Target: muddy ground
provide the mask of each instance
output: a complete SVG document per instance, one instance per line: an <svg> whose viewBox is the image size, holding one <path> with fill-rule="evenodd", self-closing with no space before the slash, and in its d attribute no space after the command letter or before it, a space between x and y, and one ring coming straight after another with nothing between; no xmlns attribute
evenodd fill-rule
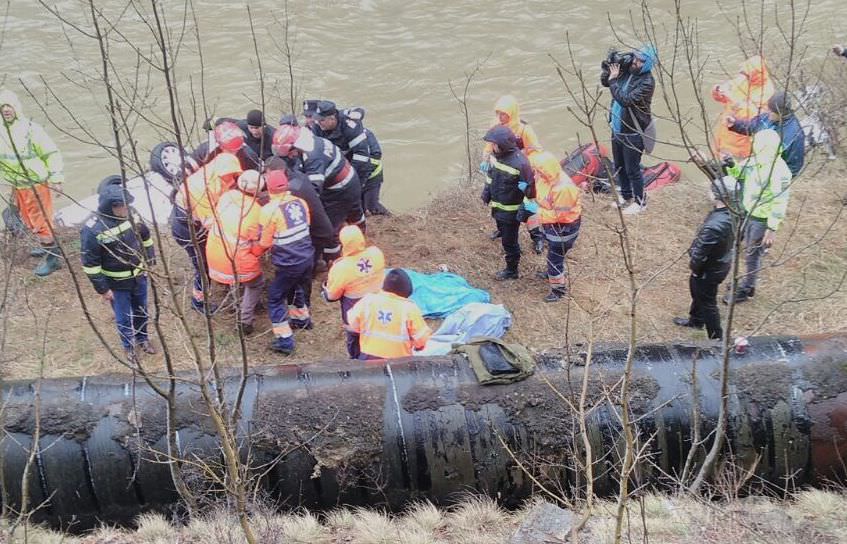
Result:
<svg viewBox="0 0 847 544"><path fill-rule="evenodd" d="M618 216L606 195L585 195L581 235L569 257L570 297L556 304L544 304L547 286L533 274L544 267L544 259L531 251L527 235L520 234L524 252L518 281L498 283L491 276L504 265L499 242L488 239L494 223L478 198L479 185L457 184L417 213L369 219L368 236L385 252L388 264L433 273L441 264L491 293L493 303L502 303L513 313L514 325L506 339L542 350L592 340L606 342L626 341L629 328L629 289L620 249ZM806 334L830 331L847 331L847 293L843 281L847 266L847 210L839 198L847 193L845 161L839 159L811 169L793 185L788 215L767 258L755 299L737 307L734 334ZM109 355L88 321L68 267L41 281L30 273L37 261L28 257L26 240L17 240L6 253L11 272L4 280L5 309L0 316L2 371L7 379L47 376L70 376L127 371ZM709 208L705 179L692 175L651 195L647 213L628 219L640 292L637 302L637 335L640 342L704 339L704 332L675 327L670 319L686 314L689 302L686 251L695 232ZM287 359L268 350L272 335L266 312L260 312L256 333L247 339L247 360L251 366L346 358L339 306L326 303L317 295L324 273L316 279L313 300L314 330L296 332L297 352ZM174 293L167 288L161 261L154 275L160 289L159 326L177 369L192 368L188 338L177 325L174 297L178 306L188 307L191 277L185 253L165 236L164 258L172 272ZM241 364L241 354L232 314L226 307L213 318L212 334L207 334L203 317L187 309L192 336L204 350L214 342L216 362L223 365ZM79 245L76 233L66 233L64 247L92 322L110 345L119 348L110 309L96 294L79 266ZM163 355L143 358L145 369L162 370Z"/></svg>

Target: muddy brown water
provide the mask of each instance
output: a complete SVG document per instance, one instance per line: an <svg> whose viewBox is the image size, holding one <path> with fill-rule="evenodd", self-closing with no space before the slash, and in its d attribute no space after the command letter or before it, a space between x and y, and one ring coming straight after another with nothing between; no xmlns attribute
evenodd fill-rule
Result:
<svg viewBox="0 0 847 544"><path fill-rule="evenodd" d="M368 109L367 122L384 144L386 168L385 202L395 210L413 210L462 175L464 164L464 120L448 88L448 80L459 82L476 63L491 54L471 88L468 103L476 138L493 121L492 103L503 93L516 94L522 105L523 117L535 126L544 146L560 154L588 136L567 111L568 102L549 55L567 61L566 35L571 37L575 61L594 77L600 59L616 40L611 34L607 15L623 38L634 43L628 11L640 9L638 2L557 0L510 2L459 0L380 1L292 0L289 6L299 98L332 98L342 105L360 105ZM51 126L22 88L19 78L42 100L47 86L89 127L96 138L110 141L104 96L91 78L100 63L96 46L62 25L35 0L11 0L4 24L1 60L3 84L22 94L30 115L47 126L66 157L67 191L76 198L89 194L102 177L116 172L116 162L78 130L55 98L46 99L46 111L63 130ZM240 116L262 100L245 1L195 0L197 25L189 19L176 65L186 118L204 119L202 108L192 113L191 93L201 103L201 79L208 109L220 115ZM282 1L250 0L265 79L266 110L273 121L288 108L287 66L274 41L281 42ZM741 2L723 2L726 15L721 15L715 1L683 2L685 13L699 19L703 49L709 56L706 82L718 82L727 76L721 62L732 70L742 58L729 18L741 15ZM835 24L847 18L847 4L839 0L813 0L802 41L816 57L824 56L831 42L847 38ZM159 77L132 79L135 57L124 43L111 46L111 57L131 86L148 95L147 112L163 120L166 115L163 86ZM120 18L117 29L146 52L153 43L138 14L122 0L102 0L96 3L111 17ZM78 0L51 0L70 20L85 25L86 3ZM134 132L140 148L148 151L161 137L149 122L139 122ZM673 1L659 0L649 2L657 24L671 25ZM175 43L181 28L181 1L164 1ZM201 72L194 31L199 31L205 69ZM776 3L768 0L764 10L770 20ZM147 15L149 2L136 2ZM779 3L783 20L788 8ZM605 138L608 132L601 122L600 133ZM676 159L671 148L663 154Z"/></svg>

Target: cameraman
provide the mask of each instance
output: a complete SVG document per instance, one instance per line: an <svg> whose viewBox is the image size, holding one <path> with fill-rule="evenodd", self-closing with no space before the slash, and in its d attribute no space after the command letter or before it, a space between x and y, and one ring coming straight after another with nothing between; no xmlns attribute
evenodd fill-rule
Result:
<svg viewBox="0 0 847 544"><path fill-rule="evenodd" d="M614 164L623 202L618 203L625 215L638 214L646 208L643 179L640 162L645 148L644 135L651 123L651 103L655 86L655 82L651 72L656 60L656 51L653 46L647 45L635 52L622 54L613 51L601 65L601 84L609 88L613 98L610 110L609 120L612 131L612 147Z"/></svg>

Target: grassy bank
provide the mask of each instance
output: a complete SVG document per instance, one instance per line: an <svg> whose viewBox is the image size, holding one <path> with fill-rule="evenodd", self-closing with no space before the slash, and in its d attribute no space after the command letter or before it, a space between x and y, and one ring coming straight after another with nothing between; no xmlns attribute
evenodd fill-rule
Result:
<svg viewBox="0 0 847 544"><path fill-rule="evenodd" d="M801 492L790 500L779 501L758 497L722 502L711 502L692 498L648 495L630 504L625 528L627 541L682 544L797 543L835 544L847 542L847 523L843 517L847 506L847 494L815 490ZM506 542L526 516L533 503L518 511L505 512L488 499L469 499L449 510L443 510L426 503L417 505L401 515L391 516L375 511L342 509L320 516L307 512L283 515L268 513L254 513L254 526L260 541L266 544L488 544ZM186 526L174 526L161 516L150 514L140 517L138 531L124 531L105 527L85 537L73 537L31 527L26 536L30 544L202 544L214 542L239 543L244 541L237 519L218 512L192 521ZM600 502L581 533L578 541L587 544L604 544L613 541L614 503ZM12 542L24 542L23 528Z"/></svg>

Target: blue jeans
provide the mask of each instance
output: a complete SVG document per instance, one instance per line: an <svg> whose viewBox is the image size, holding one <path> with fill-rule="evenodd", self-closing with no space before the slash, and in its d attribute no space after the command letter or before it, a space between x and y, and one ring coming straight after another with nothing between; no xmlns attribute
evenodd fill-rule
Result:
<svg viewBox="0 0 847 544"><path fill-rule="evenodd" d="M644 201L644 182L641 167L641 160L644 148L643 140L640 134L614 134L612 140L612 151L615 170L622 197L626 200L633 199L641 205Z"/></svg>
<svg viewBox="0 0 847 544"><path fill-rule="evenodd" d="M148 341L147 325L148 321L147 302L147 277L142 275L125 281L133 284L132 289L113 289L113 299L111 304L114 312L117 328L123 347L130 350L134 345L144 343Z"/></svg>

